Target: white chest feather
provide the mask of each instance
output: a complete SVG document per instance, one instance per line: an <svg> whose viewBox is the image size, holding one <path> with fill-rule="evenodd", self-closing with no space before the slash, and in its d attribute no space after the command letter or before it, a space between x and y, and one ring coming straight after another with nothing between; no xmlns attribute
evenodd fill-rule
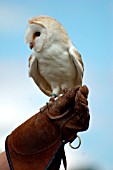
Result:
<svg viewBox="0 0 113 170"><path fill-rule="evenodd" d="M60 83L64 83L71 84L67 86L73 86L73 84L75 84L76 73L76 69L73 62L70 57L67 50L61 49L61 47L55 47L55 45L48 50L43 51L45 52L38 53L36 54L38 59L38 65L41 75L50 83L55 81L56 82Z"/></svg>

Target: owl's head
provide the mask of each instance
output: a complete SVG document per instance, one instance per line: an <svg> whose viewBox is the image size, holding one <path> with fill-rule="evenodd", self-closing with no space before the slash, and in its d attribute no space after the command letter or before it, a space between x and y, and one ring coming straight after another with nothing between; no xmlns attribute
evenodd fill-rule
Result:
<svg viewBox="0 0 113 170"><path fill-rule="evenodd" d="M68 34L66 32L63 26L56 20L55 19L48 16L39 16L35 17L31 18L33 19L28 20L28 24L25 36L25 39L26 43L29 43L30 48L37 52L42 51L44 48L53 43L60 43L60 44L64 42L65 43L70 40L69 39Z"/></svg>

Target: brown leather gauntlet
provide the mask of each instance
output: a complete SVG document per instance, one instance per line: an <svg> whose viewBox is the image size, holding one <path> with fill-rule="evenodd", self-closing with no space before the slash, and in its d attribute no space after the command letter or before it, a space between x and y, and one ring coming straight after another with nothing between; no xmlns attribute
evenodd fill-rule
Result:
<svg viewBox="0 0 113 170"><path fill-rule="evenodd" d="M10 167L11 168L15 170L43 170L47 169L47 168L50 163L52 158L56 152L56 151L62 143L62 141L68 142L72 142L76 137L78 132L87 130L89 125L89 117L90 119L89 113L87 97L88 97L88 88L85 86L81 87L76 87L67 91L64 95L55 100L51 105L49 103L47 106L44 110L36 114L21 125L14 130L8 137L6 141L6 152L8 159ZM54 168L50 168L54 170L56 169Z"/></svg>

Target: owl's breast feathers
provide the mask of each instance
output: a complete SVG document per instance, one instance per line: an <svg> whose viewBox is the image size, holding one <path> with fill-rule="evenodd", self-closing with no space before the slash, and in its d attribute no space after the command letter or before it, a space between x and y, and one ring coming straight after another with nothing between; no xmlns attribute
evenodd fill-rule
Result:
<svg viewBox="0 0 113 170"><path fill-rule="evenodd" d="M80 85L82 80L79 80L77 71L76 66L76 65L69 54L69 51L64 48L63 48L59 45L55 45L55 43L52 47L43 52L40 53L36 56L38 60L38 66L40 74L45 78L47 82L51 84L53 82L58 82L60 85L60 83L67 84L67 88L70 88L74 86L79 84ZM76 59L77 61L77 58Z"/></svg>

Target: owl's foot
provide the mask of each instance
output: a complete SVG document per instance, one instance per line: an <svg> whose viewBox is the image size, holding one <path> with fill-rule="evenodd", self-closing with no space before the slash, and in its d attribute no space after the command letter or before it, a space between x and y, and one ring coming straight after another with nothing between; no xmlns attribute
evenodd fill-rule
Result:
<svg viewBox="0 0 113 170"><path fill-rule="evenodd" d="M49 103L53 103L55 101L55 97L52 96L49 101Z"/></svg>
<svg viewBox="0 0 113 170"><path fill-rule="evenodd" d="M56 94L52 94L52 96L49 101L49 103L54 102L56 97L58 96Z"/></svg>

